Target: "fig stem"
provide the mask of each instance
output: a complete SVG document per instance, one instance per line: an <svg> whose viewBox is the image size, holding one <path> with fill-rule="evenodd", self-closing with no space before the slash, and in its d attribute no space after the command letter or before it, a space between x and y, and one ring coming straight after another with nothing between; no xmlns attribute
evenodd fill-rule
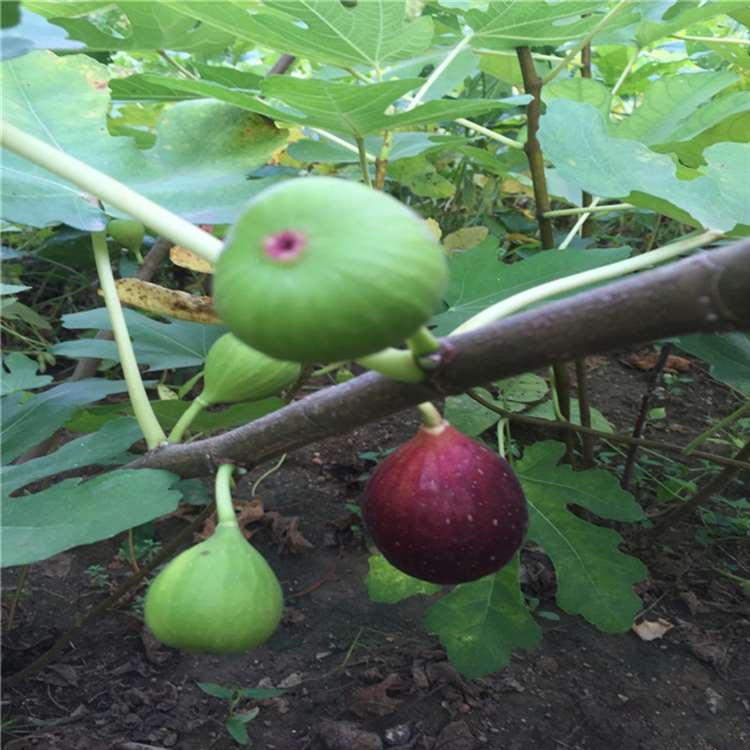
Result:
<svg viewBox="0 0 750 750"><path fill-rule="evenodd" d="M154 449L166 440L165 434L155 415L144 386L116 287L104 232L92 232L91 236L94 258L99 280L109 317L129 397L137 420L149 449Z"/></svg>
<svg viewBox="0 0 750 750"><path fill-rule="evenodd" d="M356 362L367 368L378 372L393 380L410 383L419 383L425 379L425 373L417 364L411 351L395 349L391 347L357 359Z"/></svg>
<svg viewBox="0 0 750 750"><path fill-rule="evenodd" d="M223 247L222 241L114 179L74 157L2 120L0 124L0 144L16 154L52 172L87 192L138 219L157 234L167 237L175 243L184 247L211 263L215 263Z"/></svg>
<svg viewBox="0 0 750 750"><path fill-rule="evenodd" d="M421 415L423 425L428 428L436 428L441 427L444 423L443 417L435 406L430 402L424 402L417 405L417 407Z"/></svg>
<svg viewBox="0 0 750 750"><path fill-rule="evenodd" d="M215 482L215 495L216 509L219 525L230 526L238 526L231 495L230 485L233 472L235 468L233 464L227 463L220 466L217 472Z"/></svg>
<svg viewBox="0 0 750 750"><path fill-rule="evenodd" d="M168 442L173 443L177 443L181 442L186 431L198 415L200 414L207 404L203 402L199 396L191 402L187 410L185 410L178 420L168 437Z"/></svg>
<svg viewBox="0 0 750 750"><path fill-rule="evenodd" d="M429 355L440 349L440 342L425 326L421 326L412 336L407 339L407 343L415 359Z"/></svg>

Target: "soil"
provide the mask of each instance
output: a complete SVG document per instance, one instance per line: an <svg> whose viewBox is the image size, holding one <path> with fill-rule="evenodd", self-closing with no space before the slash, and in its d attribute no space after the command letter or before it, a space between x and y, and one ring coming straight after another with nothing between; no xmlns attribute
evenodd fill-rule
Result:
<svg viewBox="0 0 750 750"><path fill-rule="evenodd" d="M239 703L238 710L261 709L247 727L252 747L268 750L376 750L380 748L427 750L618 750L739 750L750 746L750 600L737 585L713 570L729 558L748 576L750 550L731 540L701 548L695 541L696 519L681 525L678 533L645 548L637 530L626 534L626 548L638 549L651 574L638 588L647 620L672 625L662 638L646 642L634 632L609 636L555 608L552 574L528 576L527 593L540 599L540 609L558 614L559 620L540 619L545 639L536 651L515 653L509 667L485 679L465 680L451 668L437 639L424 632L421 618L434 599L417 597L389 606L369 601L364 583L369 552L346 505L355 502L371 464L359 454L392 448L412 436L419 418L408 412L297 452L261 484L258 499L269 516L250 525L252 540L272 564L283 585L287 607L283 624L267 645L243 656L219 657L185 654L158 645L142 626L136 597L79 631L62 655L33 677L2 688L3 736L7 750L55 748L61 750L222 750L239 747L225 730L226 703L198 689L198 681L236 687L286 687L282 697ZM20 598L13 629L4 638L4 672L7 677L47 649L63 629L130 574L128 563L117 556L123 537L63 553L31 567ZM657 390L652 406L665 406L667 417L649 426L649 438L682 443L737 406L735 397L692 360L682 382ZM620 429L631 429L649 375L629 365L625 356L589 359L592 401ZM156 538L168 539L186 523L185 517L173 516L156 524ZM251 484L267 467L260 467L238 486L237 500L249 502ZM19 571L5 571L4 615ZM651 514L662 509L646 492L641 499ZM513 432L522 442L532 434L520 427ZM92 565L101 565L99 582L92 577Z"/></svg>

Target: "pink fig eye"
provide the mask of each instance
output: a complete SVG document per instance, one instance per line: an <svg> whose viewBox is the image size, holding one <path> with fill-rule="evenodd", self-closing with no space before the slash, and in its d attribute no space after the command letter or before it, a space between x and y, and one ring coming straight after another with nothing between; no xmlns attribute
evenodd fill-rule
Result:
<svg viewBox="0 0 750 750"><path fill-rule="evenodd" d="M263 246L267 255L274 260L282 262L289 262L295 260L300 256L307 244L306 236L301 232L293 230L284 230L267 237L263 240Z"/></svg>

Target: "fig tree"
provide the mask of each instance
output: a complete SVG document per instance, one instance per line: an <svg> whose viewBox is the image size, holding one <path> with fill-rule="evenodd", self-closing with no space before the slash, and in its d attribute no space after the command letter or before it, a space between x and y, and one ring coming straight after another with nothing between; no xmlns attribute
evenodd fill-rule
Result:
<svg viewBox="0 0 750 750"><path fill-rule="evenodd" d="M273 187L254 198L230 232L216 266L214 278L215 305L220 316L239 339L270 356L298 362L350 360L402 342L427 321L438 305L448 275L442 248L420 217L394 198L353 182L327 177L306 177L290 180Z"/></svg>
<svg viewBox="0 0 750 750"><path fill-rule="evenodd" d="M414 577L440 584L456 584L471 581L498 571L511 560L522 544L528 523L527 507L522 489L509 464L497 454L464 435L444 421L436 427L421 426L416 436L387 457L375 470L366 487L363 500L363 514L365 525L378 549L393 566Z"/></svg>

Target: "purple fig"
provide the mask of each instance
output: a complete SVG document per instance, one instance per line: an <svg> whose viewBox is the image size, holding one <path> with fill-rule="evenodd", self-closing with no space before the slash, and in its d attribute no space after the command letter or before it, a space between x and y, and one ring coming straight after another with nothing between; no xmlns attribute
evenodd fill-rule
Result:
<svg viewBox="0 0 750 750"><path fill-rule="evenodd" d="M422 426L415 437L400 447L380 464L371 477L364 493L363 512L365 524L376 546L392 565L413 577L439 584L456 584L475 580L498 571L509 562L521 547L528 524L528 511L521 486L508 463L495 453L443 422L437 427Z"/></svg>

